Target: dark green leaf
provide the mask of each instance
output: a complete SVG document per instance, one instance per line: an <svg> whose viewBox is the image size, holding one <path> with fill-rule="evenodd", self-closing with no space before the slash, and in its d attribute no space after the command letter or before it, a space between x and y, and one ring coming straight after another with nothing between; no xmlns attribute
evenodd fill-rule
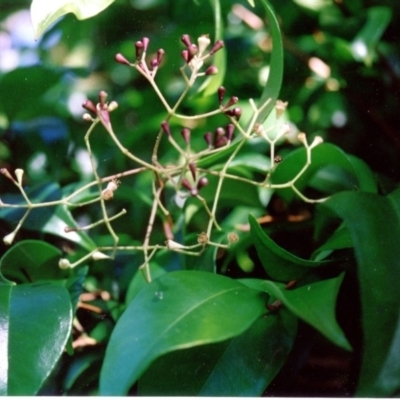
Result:
<svg viewBox="0 0 400 400"><path fill-rule="evenodd" d="M125 395L131 386L142 374L156 358L171 351L225 340L241 334L253 324L265 311L265 298L260 297L260 293L228 278L210 273L194 271L179 271L163 275L148 285L136 296L118 322L109 342L103 367L101 372L100 391L101 395Z"/></svg>
<svg viewBox="0 0 400 400"><path fill-rule="evenodd" d="M0 318L1 346L8 343L1 353L1 357L7 358L8 362L1 363L0 367L1 385L0 392L7 395L30 396L35 395L54 367L62 353L71 330L72 322L72 309L69 295L66 289L60 286L51 284L22 284L11 288L1 284L0 291Z"/></svg>
<svg viewBox="0 0 400 400"><path fill-rule="evenodd" d="M400 388L399 380L392 377L400 375L400 369L397 352L397 361L393 363L393 355L389 352L400 347L398 328L398 323L400 312L400 298L394 285L398 277L400 252L398 237L400 237L400 216L399 212L400 190L396 190L386 198L372 193L352 192L339 193L328 200L325 204L344 220L345 224L351 235L355 251L358 267L358 276L360 287L363 334L363 355L357 395L362 396L385 397L393 396Z"/></svg>
<svg viewBox="0 0 400 400"><path fill-rule="evenodd" d="M340 286L344 275L339 276L339 277L309 284L293 290L285 290L285 285L283 284L270 281L265 281L263 285L267 293L278 298L284 305L298 317L302 319L319 331L335 344L347 350L351 350L351 346L347 340L335 317L335 309L336 301Z"/></svg>
<svg viewBox="0 0 400 400"><path fill-rule="evenodd" d="M297 280L301 278L310 271L310 268L321 267L330 262L328 261L315 261L302 259L294 255L277 245L269 236L265 234L255 218L251 215L249 215L249 219L253 243L257 251L258 256L265 270L270 277L279 281L284 281Z"/></svg>

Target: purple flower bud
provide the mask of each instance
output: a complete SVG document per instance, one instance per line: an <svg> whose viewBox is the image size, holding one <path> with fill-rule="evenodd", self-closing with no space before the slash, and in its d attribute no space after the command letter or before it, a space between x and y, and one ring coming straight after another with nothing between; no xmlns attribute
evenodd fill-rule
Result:
<svg viewBox="0 0 400 400"><path fill-rule="evenodd" d="M181 131L182 136L186 144L188 145L190 144L191 132L189 128L183 128Z"/></svg>
<svg viewBox="0 0 400 400"><path fill-rule="evenodd" d="M181 185L185 188L190 191L192 190L192 187L189 182L186 178L183 178L181 182Z"/></svg>
<svg viewBox="0 0 400 400"><path fill-rule="evenodd" d="M232 140L235 127L233 124L228 124L226 128L227 135L226 136L229 142Z"/></svg>
<svg viewBox="0 0 400 400"><path fill-rule="evenodd" d="M222 86L218 88L218 95L219 103L221 106L226 92L226 89Z"/></svg>
<svg viewBox="0 0 400 400"><path fill-rule="evenodd" d="M240 118L242 114L242 109L240 107L236 107L233 109L234 115L237 121L239 121Z"/></svg>
<svg viewBox="0 0 400 400"><path fill-rule="evenodd" d="M205 72L206 75L216 75L218 72L218 68L213 65L209 66Z"/></svg>
<svg viewBox="0 0 400 400"><path fill-rule="evenodd" d="M119 63L121 64L130 65L129 61L120 53L117 53L115 56L115 60Z"/></svg>
<svg viewBox="0 0 400 400"><path fill-rule="evenodd" d="M189 168L191 172L193 179L196 180L197 174L196 164L194 163L189 163Z"/></svg>
<svg viewBox="0 0 400 400"><path fill-rule="evenodd" d="M145 37L143 37L141 41L143 44L143 50L146 52L147 51L150 40L149 38Z"/></svg>
<svg viewBox="0 0 400 400"><path fill-rule="evenodd" d="M15 181L15 180L10 173L6 168L1 168L0 171L1 174L3 175L7 178L13 181L14 183Z"/></svg>
<svg viewBox="0 0 400 400"><path fill-rule="evenodd" d="M88 111L92 112L96 114L97 112L96 108L94 104L91 100L86 100L82 105L82 107L86 109Z"/></svg>
<svg viewBox="0 0 400 400"><path fill-rule="evenodd" d="M224 46L224 42L222 40L218 40L214 45L211 50L210 53L210 55L212 55L222 48Z"/></svg>
<svg viewBox="0 0 400 400"><path fill-rule="evenodd" d="M153 69L159 66L158 60L157 59L153 59L150 61L150 65L152 69Z"/></svg>
<svg viewBox="0 0 400 400"><path fill-rule="evenodd" d="M216 148L218 147L217 144L221 138L225 136L225 129L221 127L219 127L215 130L214 141L214 147Z"/></svg>
<svg viewBox="0 0 400 400"><path fill-rule="evenodd" d="M207 185L208 185L208 179L205 177L201 177L203 178L200 178L197 184L197 189L199 190L203 187Z"/></svg>
<svg viewBox="0 0 400 400"><path fill-rule="evenodd" d="M239 99L237 98L239 97L233 96L228 100L228 101L223 108L226 109L237 103Z"/></svg>
<svg viewBox="0 0 400 400"><path fill-rule="evenodd" d="M208 133L205 133L203 137L210 148L212 145L212 133L210 132L206 132Z"/></svg>
<svg viewBox="0 0 400 400"><path fill-rule="evenodd" d="M185 47L189 47L191 44L190 36L188 34L184 34L183 36L182 34L181 41L187 46Z"/></svg>
<svg viewBox="0 0 400 400"><path fill-rule="evenodd" d="M225 146L228 142L228 140L226 136L222 136L222 137L218 139L215 143L215 148L219 148Z"/></svg>
<svg viewBox="0 0 400 400"><path fill-rule="evenodd" d="M169 137L171 136L170 126L169 125L168 121L164 121L161 123L161 127L164 133Z"/></svg>
<svg viewBox="0 0 400 400"><path fill-rule="evenodd" d="M162 49L159 49L157 52L157 59L158 65L160 65L162 60L165 53L166 52Z"/></svg>
<svg viewBox="0 0 400 400"><path fill-rule="evenodd" d="M189 61L189 54L188 50L183 50L181 53L182 57L187 64Z"/></svg>
<svg viewBox="0 0 400 400"><path fill-rule="evenodd" d="M191 194L194 198L195 197L198 195L198 189L196 188L192 188L191 190Z"/></svg>
<svg viewBox="0 0 400 400"><path fill-rule="evenodd" d="M142 41L137 41L135 44L136 60L140 60L143 54L144 49L144 45Z"/></svg>
<svg viewBox="0 0 400 400"><path fill-rule="evenodd" d="M196 45L195 44L191 44L188 48L189 61L191 60L198 51L198 49Z"/></svg>

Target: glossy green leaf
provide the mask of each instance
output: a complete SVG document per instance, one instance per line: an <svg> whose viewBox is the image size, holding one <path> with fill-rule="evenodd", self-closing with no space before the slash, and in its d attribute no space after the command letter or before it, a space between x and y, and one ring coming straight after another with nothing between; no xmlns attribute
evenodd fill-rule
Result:
<svg viewBox="0 0 400 400"><path fill-rule="evenodd" d="M70 333L72 324L72 309L69 295L66 289L58 285L46 283L42 284L23 284L15 286L0 285L0 316L1 346L8 343L1 357L6 357L8 362L0 363L0 393L8 395L30 396L35 395L56 364L63 351Z"/></svg>
<svg viewBox="0 0 400 400"><path fill-rule="evenodd" d="M296 186L301 192L308 185L312 177L327 166L333 166L347 173L337 184L341 184L341 190L360 190L370 192L377 192L377 187L376 182L372 173L365 163L353 156L348 155L335 145L327 143L323 143L312 150L312 157L311 164L302 176L296 182ZM291 153L278 165L271 178L272 183L276 184L280 184L288 182L295 178L301 169L306 163L306 152L304 148L299 148ZM278 192L287 202L297 195L290 189L283 189ZM337 179L339 175L337 171L330 175L327 179Z"/></svg>
<svg viewBox="0 0 400 400"><path fill-rule="evenodd" d="M284 284L270 281L266 281L262 284L267 292L272 296L276 297L291 311L298 317L311 325L338 346L348 350L352 349L335 317L335 311L336 301L340 286L344 275L340 275L339 277L309 284L293 290L286 290Z"/></svg>
<svg viewBox="0 0 400 400"><path fill-rule="evenodd" d="M59 268L58 263L62 255L61 251L55 247L45 242L37 240L26 240L17 243L8 250L0 259L0 268L5 277L18 283L24 283L35 282L38 280L63 279L69 276L69 273Z"/></svg>
<svg viewBox="0 0 400 400"><path fill-rule="evenodd" d="M265 298L255 291L231 279L210 273L194 271L179 271L165 274L146 286L132 301L118 322L109 343L101 373L100 390L101 395L125 395L131 386L143 373L156 358L171 351L225 340L241 334L253 324L265 311Z"/></svg>
<svg viewBox="0 0 400 400"><path fill-rule="evenodd" d="M400 298L397 290L394 286L399 272L399 261L400 214L399 210L400 198L400 189L385 197L370 193L354 192L345 192L335 195L324 204L342 218L351 235L358 266L358 277L360 288L363 334L363 349L362 362L357 395L372 397L391 397L400 390L400 380L392 378L400 375L400 364L397 352L396 362L393 362L392 350L400 348L400 340L398 329L400 310Z"/></svg>
<svg viewBox="0 0 400 400"><path fill-rule="evenodd" d="M300 258L292 254L279 246L267 235L264 232L253 215L249 215L249 221L251 229L252 240L257 252L257 254L265 270L270 277L276 280L286 282L292 280L297 280L301 278L310 271L310 268L322 267L330 262L328 261L313 261Z"/></svg>
<svg viewBox="0 0 400 400"><path fill-rule="evenodd" d="M115 1L113 0L54 0L50 1L42 0L32 0L31 7L31 17L36 39L40 36L56 21L61 17L68 13L74 13L78 19L83 20L96 15L105 9Z"/></svg>
<svg viewBox="0 0 400 400"><path fill-rule="evenodd" d="M273 47L271 55L269 68L270 68L268 79L258 105L259 107L265 103L269 99L271 100L260 114L258 118L257 122L262 123L268 116L275 106L276 101L278 98L282 82L283 74L283 44L278 21L270 5L264 0L260 0L266 11L268 18L270 34L272 38Z"/></svg>
<svg viewBox="0 0 400 400"><path fill-rule="evenodd" d="M96 246L89 236L84 232L65 232L64 227L69 226L75 227L75 221L67 207L62 205L48 207L38 208L32 210L26 219L23 225L24 229L53 234L76 243L89 251L93 250ZM55 201L61 199L61 192L59 187L56 183L52 183L39 186L26 192L32 203L37 203ZM5 220L12 224L21 219L27 209L4 208L0 210L0 218ZM2 199L4 203L17 204L26 204L21 201L21 196L4 195Z"/></svg>
<svg viewBox="0 0 400 400"><path fill-rule="evenodd" d="M377 7L372 7L367 10L367 20L365 24L354 39L351 46L354 58L359 61L363 61L366 65L370 66L374 59L374 55L376 47L383 34L390 22L392 17L392 11L389 7L383 6L375 6Z"/></svg>
<svg viewBox="0 0 400 400"><path fill-rule="evenodd" d="M248 329L242 334L228 341L181 350L169 353L157 359L139 381L139 395L150 396L260 396L265 389L283 365L292 347L297 329L297 318L291 313L283 309L281 313L260 318Z"/></svg>

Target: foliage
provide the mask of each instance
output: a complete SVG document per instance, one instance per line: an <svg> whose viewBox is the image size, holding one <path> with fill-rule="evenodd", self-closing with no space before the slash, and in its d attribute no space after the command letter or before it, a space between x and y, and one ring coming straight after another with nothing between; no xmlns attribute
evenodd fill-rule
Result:
<svg viewBox="0 0 400 400"><path fill-rule="evenodd" d="M21 66L0 66L1 186L2 255L0 259L0 393L4 395L50 394L251 396L268 395L302 395L295 383L290 392L286 372L295 380L299 366L310 356L305 342L338 347L353 364L338 395L395 396L400 394L399 347L400 300L393 286L397 273L400 204L396 97L400 80L394 65L400 56L394 28L400 16L400 7L389 2L356 1L349 4L331 1L251 2L121 1L60 1L49 4L33 0L30 13L38 41L33 48L21 46L13 55L34 61ZM3 28L11 30L10 20L23 5L17 2L2 11ZM82 103L87 113L76 111L76 103ZM313 395L333 395L323 390Z"/></svg>

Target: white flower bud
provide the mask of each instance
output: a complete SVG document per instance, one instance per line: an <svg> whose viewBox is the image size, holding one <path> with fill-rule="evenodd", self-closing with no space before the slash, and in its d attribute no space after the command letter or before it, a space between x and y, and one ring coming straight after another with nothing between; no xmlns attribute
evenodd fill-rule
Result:
<svg viewBox="0 0 400 400"><path fill-rule="evenodd" d="M168 249L173 250L177 250L186 248L184 246L174 241L169 239L165 243Z"/></svg>
<svg viewBox="0 0 400 400"><path fill-rule="evenodd" d="M105 259L109 259L111 258L107 255L99 251L95 251L92 255L92 259L96 261L99 260Z"/></svg>
<svg viewBox="0 0 400 400"><path fill-rule="evenodd" d="M3 240L4 244L9 246L10 245L11 245L16 235L17 231L14 231L4 237Z"/></svg>
<svg viewBox="0 0 400 400"><path fill-rule="evenodd" d="M115 101L111 101L108 106L109 113L110 112L111 112L118 108L118 103Z"/></svg>
<svg viewBox="0 0 400 400"><path fill-rule="evenodd" d="M58 263L59 268L64 270L70 268L71 265L69 260L65 258L63 258L59 260L59 265Z"/></svg>
<svg viewBox="0 0 400 400"><path fill-rule="evenodd" d="M209 37L209 35L203 35L198 38L198 43L199 55L200 57L209 45L210 45L211 41Z"/></svg>
<svg viewBox="0 0 400 400"><path fill-rule="evenodd" d="M310 147L311 148L313 148L322 143L323 143L323 138L319 136L316 136L313 141Z"/></svg>
<svg viewBox="0 0 400 400"><path fill-rule="evenodd" d="M17 181L21 186L23 177L24 171L25 170L20 169L16 169L15 172L15 174L17 178Z"/></svg>

